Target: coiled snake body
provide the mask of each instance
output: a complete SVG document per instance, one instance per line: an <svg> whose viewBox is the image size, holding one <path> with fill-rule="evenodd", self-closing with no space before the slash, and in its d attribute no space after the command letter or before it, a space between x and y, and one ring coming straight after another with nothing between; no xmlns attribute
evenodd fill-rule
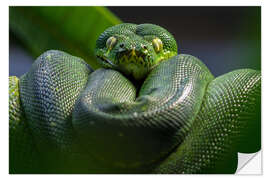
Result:
<svg viewBox="0 0 270 180"><path fill-rule="evenodd" d="M260 82L261 76L259 71L248 69L236 70L215 78L204 64L198 59L190 55L177 54L177 47L172 35L164 29L156 25L148 24L135 25L126 23L111 27L102 33L97 41L96 55L104 68L94 71L81 59L60 51L52 50L46 52L36 59L29 72L19 78L9 77L10 169L10 173L234 173L237 166L237 152L257 152L260 148Z"/></svg>

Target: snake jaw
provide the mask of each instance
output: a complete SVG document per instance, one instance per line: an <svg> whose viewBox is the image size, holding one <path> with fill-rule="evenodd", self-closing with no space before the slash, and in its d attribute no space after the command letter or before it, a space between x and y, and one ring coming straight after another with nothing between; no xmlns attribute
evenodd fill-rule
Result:
<svg viewBox="0 0 270 180"><path fill-rule="evenodd" d="M142 62L145 60L141 57L135 59L133 58L138 56L134 56L130 53L125 53L125 54L121 56L117 62L118 62L117 64L113 63L113 61L108 58L104 56L97 56L97 57L100 61L103 67L112 69L117 70L129 76L133 76L136 80L139 80L143 78L149 72L149 68L147 68L143 65L146 65ZM140 62L142 63L137 63Z"/></svg>

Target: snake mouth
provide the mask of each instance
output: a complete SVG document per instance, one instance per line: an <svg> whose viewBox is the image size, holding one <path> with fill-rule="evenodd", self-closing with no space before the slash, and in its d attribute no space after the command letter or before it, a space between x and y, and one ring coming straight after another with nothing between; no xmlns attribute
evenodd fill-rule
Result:
<svg viewBox="0 0 270 180"><path fill-rule="evenodd" d="M111 66L109 67L117 68L117 65L116 65L110 60L109 59L102 56L97 56L97 58L101 60L101 62L105 64Z"/></svg>

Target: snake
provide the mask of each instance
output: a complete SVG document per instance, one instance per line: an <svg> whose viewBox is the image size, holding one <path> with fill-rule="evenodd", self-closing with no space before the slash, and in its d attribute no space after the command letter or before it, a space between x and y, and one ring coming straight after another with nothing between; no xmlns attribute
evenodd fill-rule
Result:
<svg viewBox="0 0 270 180"><path fill-rule="evenodd" d="M9 76L9 172L13 174L57 173L118 174L198 174L235 173L237 168L237 154L258 152L261 147L260 136L261 120L261 72L253 69L238 69L219 76L215 78L204 63L196 57L186 54L178 54L178 47L173 35L164 28L153 24L141 24L123 23L108 28L97 38L95 54L102 68L94 70L83 59L59 50L49 50L40 55L34 62L29 71L20 77Z"/></svg>

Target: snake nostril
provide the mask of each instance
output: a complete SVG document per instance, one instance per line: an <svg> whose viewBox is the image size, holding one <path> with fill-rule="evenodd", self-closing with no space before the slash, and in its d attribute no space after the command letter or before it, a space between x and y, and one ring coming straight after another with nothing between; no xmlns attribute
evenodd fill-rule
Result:
<svg viewBox="0 0 270 180"><path fill-rule="evenodd" d="M146 45L142 45L143 50L144 49L147 49L147 46Z"/></svg>
<svg viewBox="0 0 270 180"><path fill-rule="evenodd" d="M122 48L124 48L124 43L121 43L119 46Z"/></svg>

